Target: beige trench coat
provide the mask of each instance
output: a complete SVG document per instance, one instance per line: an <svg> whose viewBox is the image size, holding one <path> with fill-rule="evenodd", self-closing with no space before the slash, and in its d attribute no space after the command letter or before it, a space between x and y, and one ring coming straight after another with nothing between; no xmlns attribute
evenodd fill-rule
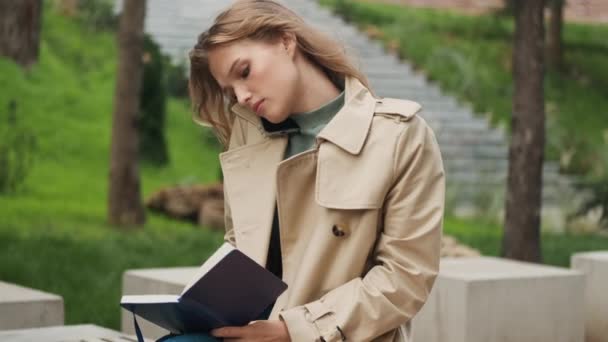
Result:
<svg viewBox="0 0 608 342"><path fill-rule="evenodd" d="M444 208L445 179L443 165L435 136L425 121L415 114L422 108L415 102L388 98L377 99L355 78L347 78L345 88L345 105L318 135L313 149L283 160L288 138L285 130L269 132L254 113L237 104L232 109L236 116L228 150L220 155L224 178L226 206L226 240L263 266L266 262L275 204L278 208L284 280L289 288L278 298L269 319L282 319L286 324L292 341L409 341L411 319L425 303L438 272Z"/></svg>

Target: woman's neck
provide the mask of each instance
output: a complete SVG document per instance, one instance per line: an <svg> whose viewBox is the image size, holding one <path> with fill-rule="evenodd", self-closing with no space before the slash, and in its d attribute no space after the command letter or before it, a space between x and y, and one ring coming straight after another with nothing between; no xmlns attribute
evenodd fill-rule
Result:
<svg viewBox="0 0 608 342"><path fill-rule="evenodd" d="M298 65L299 72L298 91L297 99L292 109L292 113L303 113L312 111L320 107L334 99L342 92L317 65L312 63L305 58L299 58Z"/></svg>

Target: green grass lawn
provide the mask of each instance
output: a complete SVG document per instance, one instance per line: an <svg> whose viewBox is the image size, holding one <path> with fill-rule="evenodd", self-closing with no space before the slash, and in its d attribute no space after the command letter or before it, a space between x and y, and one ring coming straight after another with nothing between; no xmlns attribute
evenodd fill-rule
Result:
<svg viewBox="0 0 608 342"><path fill-rule="evenodd" d="M106 224L106 207L111 118L116 66L116 51L113 34L89 32L73 21L59 16L45 7L40 63L26 74L6 59L0 59L0 114L12 99L18 103L18 120L33 131L38 141L35 164L22 189L16 194L0 195L0 280L11 282L59 294L65 298L66 324L89 323L119 329L119 305L122 272L132 268L198 265L221 244L222 234L151 215L143 229L120 230ZM142 167L143 190L145 197L162 186L180 183L205 183L218 180L218 165L217 150L209 144L205 133L191 122L188 104L173 98L169 103L167 130L171 164L163 168ZM496 225L448 218L446 222L446 232L490 255L498 255L501 228ZM558 236L546 235L543 242L545 260L549 263L568 267L568 256L574 251L608 248L608 238L584 236Z"/></svg>
<svg viewBox="0 0 608 342"><path fill-rule="evenodd" d="M570 267L570 259L571 255L578 252L604 250L608 251L608 235L600 235L585 233L565 233L541 232L541 239L542 263L550 265L565 267ZM444 233L457 238L460 242L478 249L483 255L494 256L500 256L501 245L502 241L502 227L494 222L487 222L483 220L472 220L449 217L445 219L444 229Z"/></svg>
<svg viewBox="0 0 608 342"><path fill-rule="evenodd" d="M512 39L514 26L511 18L493 15L469 16L441 10L417 8L367 1L341 0L320 0L321 4L328 6L363 28L372 25L384 32L383 42L398 41L400 55L409 60L418 68L423 70L429 79L437 82L444 91L471 105L477 113L488 116L495 124L510 126L511 101L513 93L511 71ZM598 159L608 160L608 97L608 25L586 25L566 23L564 29L565 55L565 68L563 72L549 72L546 77L547 147L548 156L552 159L561 159L563 169L575 172L602 174L608 179L607 162L601 163Z"/></svg>
<svg viewBox="0 0 608 342"><path fill-rule="evenodd" d="M0 279L60 294L65 298L66 324L88 322L119 329L119 303L122 272L127 268L198 265L221 243L222 235L184 223L178 223L150 214L144 229L122 232L106 223L109 148L116 66L115 37L110 33L89 32L75 21L58 16L47 5L44 17L40 61L30 72L25 73L7 59L0 59L0 117L5 120L5 112L11 99L17 101L17 120L35 135L38 145L32 170L21 190L17 194L0 195ZM189 106L186 102L173 99L168 104L167 127L171 164L163 168L142 166L142 189L145 196L165 185L180 183L205 183L217 180L219 163L216 149L204 143L208 134L192 123Z"/></svg>

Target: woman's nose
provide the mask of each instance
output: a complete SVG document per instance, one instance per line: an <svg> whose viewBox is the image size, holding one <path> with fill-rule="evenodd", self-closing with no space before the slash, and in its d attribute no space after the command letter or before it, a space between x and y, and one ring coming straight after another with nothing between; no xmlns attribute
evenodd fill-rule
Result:
<svg viewBox="0 0 608 342"><path fill-rule="evenodd" d="M251 98L251 93L245 89L243 89L235 88L235 94L237 98L238 103L242 105L247 105Z"/></svg>

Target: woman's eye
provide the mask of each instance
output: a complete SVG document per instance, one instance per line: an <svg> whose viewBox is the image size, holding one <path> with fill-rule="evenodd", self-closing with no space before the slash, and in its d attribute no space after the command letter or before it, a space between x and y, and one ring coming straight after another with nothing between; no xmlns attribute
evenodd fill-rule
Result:
<svg viewBox="0 0 608 342"><path fill-rule="evenodd" d="M242 71L241 75L243 79L244 78L248 77L250 70L250 69L251 68L247 67Z"/></svg>

